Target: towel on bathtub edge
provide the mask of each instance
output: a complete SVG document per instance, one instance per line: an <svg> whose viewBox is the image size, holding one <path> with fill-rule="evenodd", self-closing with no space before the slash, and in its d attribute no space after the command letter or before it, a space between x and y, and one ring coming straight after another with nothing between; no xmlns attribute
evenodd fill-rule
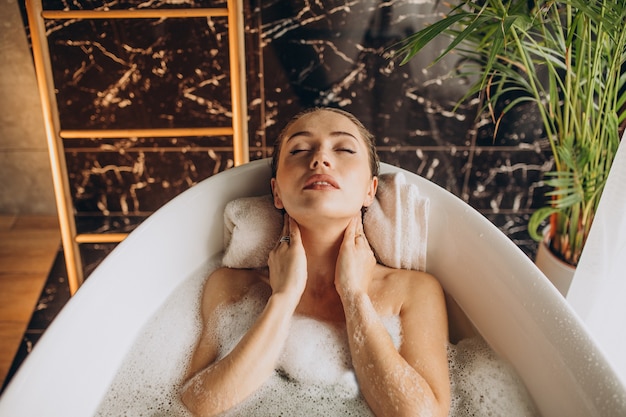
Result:
<svg viewBox="0 0 626 417"><path fill-rule="evenodd" d="M430 205L429 199L420 195L418 187L414 184L408 184L403 173L388 173L379 175L379 184L375 200L367 210L363 218L364 232L379 262L389 267L424 271L426 267L428 220ZM267 195L235 199L227 204L224 214L224 243L225 251L222 262L224 266L234 268L261 268L267 266L269 253L279 240L284 216L274 207L272 195Z"/></svg>

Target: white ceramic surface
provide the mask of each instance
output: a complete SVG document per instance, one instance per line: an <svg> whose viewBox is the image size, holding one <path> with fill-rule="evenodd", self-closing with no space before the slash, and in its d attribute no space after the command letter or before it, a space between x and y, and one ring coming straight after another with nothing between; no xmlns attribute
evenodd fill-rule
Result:
<svg viewBox="0 0 626 417"><path fill-rule="evenodd" d="M227 202L237 197L269 193L269 160L260 160L213 176L180 195L151 216L107 257L59 314L23 364L0 399L0 416L92 416L142 327L179 285L222 249L223 229L223 208ZM571 308L537 268L507 237L475 210L447 191L404 170L408 182L415 183L431 201L427 264L428 271L437 276L448 293L454 298L483 336L496 351L511 362L525 383L544 417L626 416L626 390ZM403 171L383 163L382 171Z"/></svg>
<svg viewBox="0 0 626 417"><path fill-rule="evenodd" d="M590 334L596 339L620 377L623 384L626 384L626 333L623 328L626 321L626 266L626 193L624 187L626 180L626 131L623 136L606 184L587 240L567 296L567 300L589 328Z"/></svg>

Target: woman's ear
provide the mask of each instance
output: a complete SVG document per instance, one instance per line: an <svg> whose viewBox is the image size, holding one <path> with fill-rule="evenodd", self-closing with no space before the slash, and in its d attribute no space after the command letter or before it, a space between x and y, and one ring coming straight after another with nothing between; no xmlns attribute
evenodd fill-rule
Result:
<svg viewBox="0 0 626 417"><path fill-rule="evenodd" d="M367 191L367 192L363 205L363 207L369 207L373 202L375 198L378 185L378 177L374 176L372 179Z"/></svg>
<svg viewBox="0 0 626 417"><path fill-rule="evenodd" d="M278 185L276 181L276 178L271 178L271 185L272 193L274 204L277 209L284 209L284 206L280 197L280 191Z"/></svg>

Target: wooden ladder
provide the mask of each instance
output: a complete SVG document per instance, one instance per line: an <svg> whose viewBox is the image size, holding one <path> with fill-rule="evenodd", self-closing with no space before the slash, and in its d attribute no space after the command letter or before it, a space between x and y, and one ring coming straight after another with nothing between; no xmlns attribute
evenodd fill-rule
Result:
<svg viewBox="0 0 626 417"><path fill-rule="evenodd" d="M242 0L227 0L227 8L153 9L109 10L43 10L41 0L26 0L26 8L30 29L35 70L44 118L44 123L51 165L54 190L70 291L73 296L84 280L84 271L78 244L89 243L120 243L128 233L99 233L78 234L77 230L64 150L64 140L78 138L172 137L217 136L232 135L233 139L234 165L240 165L249 161L247 125L247 106L245 78L245 63ZM61 130L52 74L52 67L45 30L45 20L84 19L131 19L194 18L227 17L230 73L230 88L232 107L232 125L228 127L131 129L75 130Z"/></svg>

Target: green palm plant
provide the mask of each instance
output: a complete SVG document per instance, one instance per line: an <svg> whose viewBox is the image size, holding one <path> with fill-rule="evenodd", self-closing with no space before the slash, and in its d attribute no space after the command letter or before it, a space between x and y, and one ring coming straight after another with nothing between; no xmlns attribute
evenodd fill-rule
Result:
<svg viewBox="0 0 626 417"><path fill-rule="evenodd" d="M554 160L553 170L545 174L548 187L546 206L535 211L529 222L529 233L537 242L543 238L540 231L546 220L550 221L550 247L555 254L572 265L577 264L591 225L603 188L620 141L621 128L626 118L626 77L625 73L626 49L626 0L487 0L477 1L462 0L445 17L408 37L394 47L394 55L406 63L434 38L443 34L451 37L451 42L435 62L450 53L460 54L460 62L474 65L461 65L457 70L460 76L472 76L476 81L461 101L478 95L482 97L481 111L489 111L495 123L496 133L504 115L515 106L530 102L536 104Z"/></svg>

